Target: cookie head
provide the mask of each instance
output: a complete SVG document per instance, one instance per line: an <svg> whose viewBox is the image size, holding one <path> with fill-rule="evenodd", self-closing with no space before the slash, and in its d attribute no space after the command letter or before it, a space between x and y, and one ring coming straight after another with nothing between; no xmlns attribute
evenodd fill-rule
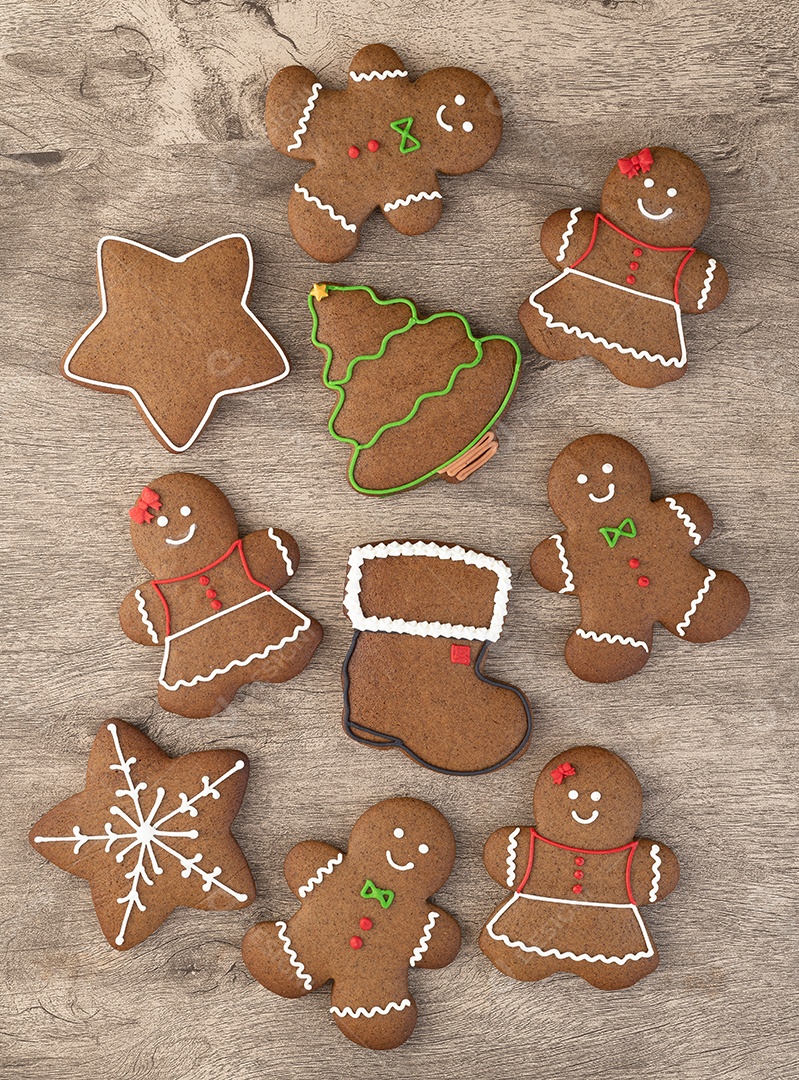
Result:
<svg viewBox="0 0 799 1080"><path fill-rule="evenodd" d="M635 773L623 760L607 750L596 747L576 747L561 753L547 764L536 782L533 799L536 828L545 838L576 848L599 850L623 846L633 839L642 812L642 790Z"/></svg>
<svg viewBox="0 0 799 1080"><path fill-rule="evenodd" d="M410 891L424 900L444 884L452 870L455 857L455 841L451 828L442 814L426 802L408 798L397 798L383 801L370 809L357 821L352 831L349 844L349 857L362 861L365 873L382 886L400 894Z"/></svg>
<svg viewBox="0 0 799 1080"><path fill-rule="evenodd" d="M173 473L157 478L144 487L129 511L131 539L140 561L156 577L174 577L193 572L221 557L238 537L238 527L235 515L226 497L214 484L202 477L187 473Z"/></svg>
<svg viewBox="0 0 799 1080"><path fill-rule="evenodd" d="M692 159L673 149L665 147L645 148L620 159L611 171L603 187L600 210L611 222L637 238L655 246L678 246L691 245L704 229L710 210L710 191L704 174Z"/></svg>
<svg viewBox="0 0 799 1080"><path fill-rule="evenodd" d="M489 160L499 144L502 133L502 114L498 100L488 84L476 74L461 68L452 67L436 69L422 76L414 86L416 122L422 145L429 149L437 171L452 175L461 175L479 168Z"/></svg>
<svg viewBox="0 0 799 1080"><path fill-rule="evenodd" d="M556 458L549 475L548 489L550 504L557 515L566 525L598 522L599 527L626 515L639 503L649 500L651 493L651 478L646 461L634 446L625 440L609 435L591 435L571 442Z"/></svg>

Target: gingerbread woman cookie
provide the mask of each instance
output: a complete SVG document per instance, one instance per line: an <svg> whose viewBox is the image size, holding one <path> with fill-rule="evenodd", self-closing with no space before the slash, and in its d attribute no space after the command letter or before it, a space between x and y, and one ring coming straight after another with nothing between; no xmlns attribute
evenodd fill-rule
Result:
<svg viewBox="0 0 799 1080"><path fill-rule="evenodd" d="M647 662L652 647L654 622L658 622L677 637L690 642L712 642L729 635L740 625L749 610L749 594L743 582L731 572L709 569L692 556L695 550L711 533L714 519L708 507L697 495L682 493L652 501L650 472L644 458L628 441L609 435L591 435L572 442L558 455L550 471L548 489L550 505L566 527L540 543L531 556L532 575L545 589L580 599L581 624L569 637L565 650L568 665L576 676L591 682L614 682L640 671Z"/></svg>
<svg viewBox="0 0 799 1080"><path fill-rule="evenodd" d="M533 796L534 825L496 829L485 844L484 861L489 874L499 885L514 890L487 921L479 940L481 950L502 973L521 981L538 981L556 972L570 972L602 990L627 988L657 968L659 956L639 910L667 897L677 885L680 870L674 853L662 843L634 836L642 811L642 789L634 772L623 760L605 749L585 745L560 753L545 766L536 783Z"/></svg>
<svg viewBox="0 0 799 1080"><path fill-rule="evenodd" d="M235 513L223 493L207 479L186 472L161 476L144 489L129 513L131 538L139 559L155 577L131 590L120 608L120 622L125 635L139 644L164 646L157 698L164 709L190 718L210 717L224 710L240 688L255 681L279 683L289 680L305 670L322 638L322 626L276 594L294 574L299 564L299 548L291 535L279 529L260 530L240 538Z"/></svg>
<svg viewBox="0 0 799 1080"><path fill-rule="evenodd" d="M480 168L494 155L502 135L502 115L498 101L488 84L469 70L451 67L432 70L413 82L398 55L387 46L375 44L358 51L350 66L347 90L324 90L312 72L301 65L284 68L271 80L266 101L266 128L274 148L287 156L315 164L295 185L289 203L289 224L299 245L318 261L337 262L349 256L358 245L362 225L374 210L380 209L391 225L406 236L428 232L440 218L443 197L437 174L462 175Z"/></svg>
<svg viewBox="0 0 799 1080"><path fill-rule="evenodd" d="M368 495L386 495L408 490L438 475L453 484L465 480L494 457L500 443L492 429L513 398L521 365L521 354L516 342L499 334L476 338L464 316L450 311L421 318L410 299L380 299L370 287L315 284L308 299L313 320L312 343L326 355L322 379L338 398L328 424L331 436L352 448L347 477L355 490Z"/></svg>
<svg viewBox="0 0 799 1080"><path fill-rule="evenodd" d="M255 886L245 858L229 829L244 796L249 773L249 759L239 751L219 749L170 758L140 730L117 719L101 726L90 752L85 789L55 806L30 829L30 843L43 856L62 869L90 882L95 910L104 935L114 948L126 951L152 934L177 906L208 910L231 910L246 907L255 899Z"/></svg>
<svg viewBox="0 0 799 1080"><path fill-rule="evenodd" d="M443 968L452 962L459 951L461 936L457 920L427 899L448 880L455 860L455 839L444 815L424 801L396 797L377 804L360 816L351 833L347 853L320 841L305 841L290 849L283 866L288 885L302 903L300 908L288 921L260 922L247 933L242 947L245 963L256 979L275 994L296 999L333 980L330 1011L341 1031L356 1044L373 1049L392 1049L410 1037L417 1020L417 1008L408 986L409 968Z"/></svg>
<svg viewBox="0 0 799 1080"><path fill-rule="evenodd" d="M543 355L560 362L588 354L603 362L620 381L639 387L654 387L682 377L687 359L681 314L698 314L719 307L728 292L728 275L719 261L692 246L705 226L711 205L708 183L695 161L673 149L655 146L619 160L604 183L599 214L577 208L552 213L542 228L541 247L547 258L562 273L533 292L520 308L519 318L533 346Z"/></svg>

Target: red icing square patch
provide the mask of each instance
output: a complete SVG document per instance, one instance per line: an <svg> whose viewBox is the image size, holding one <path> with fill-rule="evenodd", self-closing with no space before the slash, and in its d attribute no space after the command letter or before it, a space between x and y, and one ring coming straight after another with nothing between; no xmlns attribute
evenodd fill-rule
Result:
<svg viewBox="0 0 799 1080"><path fill-rule="evenodd" d="M458 664L469 665L471 661L471 651L469 646L452 644L451 649L451 662Z"/></svg>

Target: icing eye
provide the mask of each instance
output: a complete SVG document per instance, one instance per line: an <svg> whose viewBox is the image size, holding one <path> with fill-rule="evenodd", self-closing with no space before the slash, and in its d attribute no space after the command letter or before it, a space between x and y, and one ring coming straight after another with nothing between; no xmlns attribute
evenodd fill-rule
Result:
<svg viewBox="0 0 799 1080"><path fill-rule="evenodd" d="M667 189L667 195L672 198L676 196L677 194L677 189L671 187Z"/></svg>
<svg viewBox="0 0 799 1080"><path fill-rule="evenodd" d="M610 463L605 463L602 467L603 473L608 474L613 473L613 465Z"/></svg>
<svg viewBox="0 0 799 1080"><path fill-rule="evenodd" d="M469 133L473 131L474 126L471 121L467 121L463 123L462 128L464 132Z"/></svg>
<svg viewBox="0 0 799 1080"><path fill-rule="evenodd" d="M457 94L454 99L455 104L459 106L463 106L466 100L464 96L460 94Z"/></svg>
<svg viewBox="0 0 799 1080"><path fill-rule="evenodd" d="M583 485L587 483L588 479L587 475L582 473L577 476L577 480L578 484Z"/></svg>
<svg viewBox="0 0 799 1080"><path fill-rule="evenodd" d="M393 834L395 838L400 839L404 837L404 830L401 828L394 828Z"/></svg>
<svg viewBox="0 0 799 1080"><path fill-rule="evenodd" d="M598 790L591 793L590 797L592 801L597 802L601 799L601 794Z"/></svg>
<svg viewBox="0 0 799 1080"><path fill-rule="evenodd" d="M576 800L579 796L577 789L573 789L568 792L568 796L571 801Z"/></svg>
<svg viewBox="0 0 799 1080"><path fill-rule="evenodd" d="M168 524L169 520L166 516L162 515L157 518L156 522L159 527L164 527Z"/></svg>
<svg viewBox="0 0 799 1080"><path fill-rule="evenodd" d="M187 505L183 505L180 510L181 516L186 517L191 514L191 508Z"/></svg>
<svg viewBox="0 0 799 1080"><path fill-rule="evenodd" d="M420 854L427 854L429 851L429 846L423 843L423 844L419 845L418 850Z"/></svg>
<svg viewBox="0 0 799 1080"><path fill-rule="evenodd" d="M651 188L654 186L655 182L653 179L648 177L644 181L644 186L647 188Z"/></svg>

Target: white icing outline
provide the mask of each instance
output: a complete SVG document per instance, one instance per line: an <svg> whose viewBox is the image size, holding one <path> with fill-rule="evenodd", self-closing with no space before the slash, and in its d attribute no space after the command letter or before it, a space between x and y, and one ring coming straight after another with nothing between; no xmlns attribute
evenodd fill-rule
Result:
<svg viewBox="0 0 799 1080"><path fill-rule="evenodd" d="M436 911L429 912L429 919L425 926L421 937L409 960L409 966L414 967L422 959L423 955L428 949L428 944L431 939L434 926L441 913Z"/></svg>
<svg viewBox="0 0 799 1080"><path fill-rule="evenodd" d="M506 883L510 889L513 885L515 880L516 866L516 855L518 844L517 837L520 831L520 827L516 827L509 835L509 839L507 847L508 855L506 860L507 872Z"/></svg>
<svg viewBox="0 0 799 1080"><path fill-rule="evenodd" d="M702 539L698 531L695 524L683 507L677 503L675 499L671 497L665 497L665 501L683 523L687 529L689 534L693 540L695 547L702 543Z"/></svg>
<svg viewBox="0 0 799 1080"><path fill-rule="evenodd" d="M294 573L294 567L287 548L282 542L271 526L268 530L268 536L275 543L283 558L286 568L287 574L291 577Z"/></svg>
<svg viewBox="0 0 799 1080"><path fill-rule="evenodd" d="M357 1019L361 1017L372 1018L375 1014L386 1015L393 1010L398 1011L402 1011L406 1008L411 1006L411 1002L409 998L405 998L400 1002L389 1002L385 1007L375 1006L368 1010L364 1007L360 1006L355 1010L348 1006L344 1007L343 1009L336 1006L331 1006L329 1011L337 1016L341 1018L346 1017Z"/></svg>
<svg viewBox="0 0 799 1080"><path fill-rule="evenodd" d="M496 642L500 636L507 611L507 600L511 585L511 572L509 567L499 559L459 546L450 546L434 543L393 541L387 544L369 545L353 548L349 557L344 599L344 609L354 628L359 630L380 631L426 637L450 637L458 639ZM491 623L488 627L453 625L449 623L419 621L364 615L360 602L361 567L366 560L402 556L421 556L457 562L491 570L498 577Z"/></svg>
<svg viewBox="0 0 799 1080"><path fill-rule="evenodd" d="M383 209L386 213L393 211L400 207L406 207L413 202L418 203L424 200L430 201L443 198L442 193L438 191L430 192L423 191L415 194L410 194L404 198L400 199L384 204Z"/></svg>
<svg viewBox="0 0 799 1080"><path fill-rule="evenodd" d="M564 258L575 226L578 220L578 215L582 209L581 207L575 207L571 212L569 220L561 238L562 242L560 249L556 258L558 262L562 262Z"/></svg>
<svg viewBox="0 0 799 1080"><path fill-rule="evenodd" d="M436 120L440 127L441 127L448 132L452 132L454 128L443 120L442 115L447 106L446 102L440 106L436 113Z"/></svg>
<svg viewBox="0 0 799 1080"><path fill-rule="evenodd" d="M145 600L140 590L136 589L134 595L137 601L137 605L142 621L147 629L149 636L155 644L158 644L158 636L153 624L149 618L146 608Z"/></svg>
<svg viewBox="0 0 799 1080"><path fill-rule="evenodd" d="M287 150L290 151L301 148L302 142L302 138L307 132L307 126L310 115L315 105L319 93L322 89L322 83L314 83L305 108L300 118L298 126L293 135L294 142L288 145Z"/></svg>
<svg viewBox="0 0 799 1080"><path fill-rule="evenodd" d="M656 902L659 885L661 877L660 868L662 861L659 855L660 848L658 844L653 844L650 849L650 855L652 859L652 886L649 895L649 902L652 903Z"/></svg>
<svg viewBox="0 0 799 1080"><path fill-rule="evenodd" d="M174 546L180 546L190 541L193 537L196 531L197 527L196 523L192 523L188 532L182 539L177 539L165 538L165 543Z"/></svg>
<svg viewBox="0 0 799 1080"><path fill-rule="evenodd" d="M565 585L558 592L562 594L576 591L572 580L574 576L569 566L565 551L561 534L554 534L549 538L555 541L561 566L563 570L566 581Z"/></svg>
<svg viewBox="0 0 799 1080"><path fill-rule="evenodd" d="M412 861L402 865L396 863L393 859L390 850L386 850L386 858L389 864L396 870L401 871L405 871L413 869L415 865Z"/></svg>
<svg viewBox="0 0 799 1080"><path fill-rule="evenodd" d="M598 504L610 501L615 496L615 485L611 482L608 489L608 494L604 497L600 498L595 496L593 493L589 492L588 496L591 501Z"/></svg>
<svg viewBox="0 0 799 1080"><path fill-rule="evenodd" d="M577 813L574 809L571 813L572 818L577 822L584 825L589 825L593 823L599 815L599 810L594 810L589 818L584 818L577 814Z"/></svg>
<svg viewBox="0 0 799 1080"><path fill-rule="evenodd" d="M161 440L174 452L182 453L192 446L208 422L218 401L224 397L261 388L283 379L289 374L290 368L289 362L283 350L269 331L252 312L246 303L252 282L254 263L252 250L248 237L235 233L219 237L179 257L172 257L147 246L120 236L110 235L103 236L97 244L97 270L102 312L81 335L68 353L63 364L63 372L70 380L88 385L126 392L132 396ZM284 365L284 371L272 378L245 386L225 389L215 394L199 424L187 442L182 445L176 444L169 438L155 419L137 390L131 386L101 381L78 375L71 371L70 364L81 345L106 316L108 308L102 264L102 247L108 241L114 241L128 245L158 256L172 263L183 263L193 256L215 245L233 239L240 239L245 243L249 264L247 280L242 294L241 305L243 310L274 346Z"/></svg>
<svg viewBox="0 0 799 1080"><path fill-rule="evenodd" d="M658 221L662 221L673 213L673 207L668 207L662 214L653 214L646 210L640 197L639 197L637 201L639 212L650 220Z"/></svg>
<svg viewBox="0 0 799 1080"><path fill-rule="evenodd" d="M321 210L327 212L331 219L340 223L344 230L354 233L358 230L356 224L348 222L344 216L335 212L334 208L329 204L322 203L318 197L310 193L307 188L303 187L299 183L295 183L294 189L297 193L301 194L306 201L315 205Z"/></svg>
<svg viewBox="0 0 799 1080"><path fill-rule="evenodd" d="M364 81L369 82L376 78L381 81L383 81L388 78L399 78L408 76L408 71L400 69L379 71L374 70L370 72L357 73L350 71L349 75L352 80L356 82L360 82Z"/></svg>
<svg viewBox="0 0 799 1080"><path fill-rule="evenodd" d="M298 897L302 899L309 893L313 891L315 885L321 884L324 877L332 873L335 867L341 863L344 857L343 853L339 852L336 856L332 857L325 866L318 868L316 874L311 877L306 884L298 888Z"/></svg>
<svg viewBox="0 0 799 1080"><path fill-rule="evenodd" d="M543 316L547 327L562 329L567 333L628 355L660 364L665 367L674 366L681 369L687 361L680 308L676 301L635 290L569 266L562 273L533 292L529 298L529 303ZM633 347L625 347L616 342L610 342L605 338L556 320L535 298L568 275L573 273L606 286L628 292L639 298L644 298L670 305L675 312L682 356L667 359L660 354L652 354L645 350L638 350Z"/></svg>
<svg viewBox="0 0 799 1080"><path fill-rule="evenodd" d="M296 951L292 948L291 941L287 934L287 924L283 921L276 921L275 924L278 930L278 937L283 943L283 950L286 954L292 967L295 969L295 973L297 977L304 985L307 992L313 989L313 980L311 975L307 973L303 965L299 960Z"/></svg>
<svg viewBox="0 0 799 1080"><path fill-rule="evenodd" d="M709 295L717 264L715 259L709 258L708 263L708 267L700 297L697 303L697 308L699 311L703 310L706 301Z"/></svg>
<svg viewBox="0 0 799 1080"><path fill-rule="evenodd" d="M710 583L715 579L716 573L710 568L703 584L681 621L677 624L676 629L678 634L683 637L697 608L709 591Z"/></svg>
<svg viewBox="0 0 799 1080"><path fill-rule="evenodd" d="M598 634L594 631L586 631L582 627L578 627L575 632L579 636L585 639L590 639L599 642L605 641L611 644L616 643L643 648L648 654L649 648L646 642L633 639L632 637L623 637L618 634L610 635L605 632Z"/></svg>

